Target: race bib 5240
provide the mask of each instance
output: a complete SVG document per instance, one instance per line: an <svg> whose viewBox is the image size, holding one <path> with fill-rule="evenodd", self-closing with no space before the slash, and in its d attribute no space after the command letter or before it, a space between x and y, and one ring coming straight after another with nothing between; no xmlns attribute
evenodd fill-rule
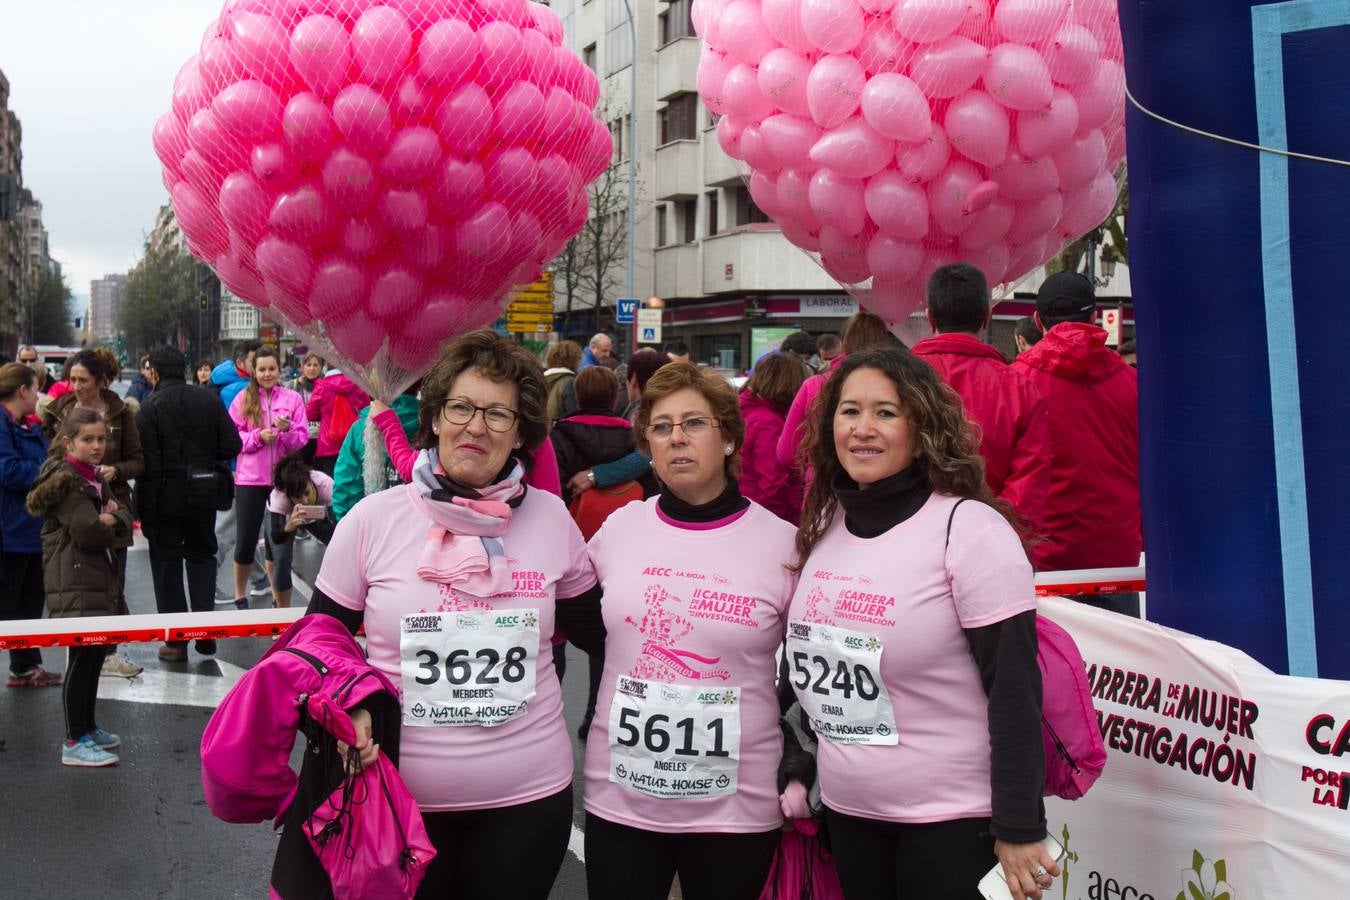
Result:
<svg viewBox="0 0 1350 900"><path fill-rule="evenodd" d="M403 724L415 726L497 726L524 715L535 696L537 655L540 640L537 608L493 612L447 612L404 615L401 621L401 681L403 692Z"/></svg>
<svg viewBox="0 0 1350 900"><path fill-rule="evenodd" d="M736 793L740 744L740 687L704 687L644 680L619 675L609 716L610 781L652 797L673 798L714 797Z"/></svg>
<svg viewBox="0 0 1350 900"><path fill-rule="evenodd" d="M894 711L880 674L883 645L875 635L837 627L792 620L788 624L787 651L793 688L815 731L821 737L842 744L897 745L898 737Z"/></svg>

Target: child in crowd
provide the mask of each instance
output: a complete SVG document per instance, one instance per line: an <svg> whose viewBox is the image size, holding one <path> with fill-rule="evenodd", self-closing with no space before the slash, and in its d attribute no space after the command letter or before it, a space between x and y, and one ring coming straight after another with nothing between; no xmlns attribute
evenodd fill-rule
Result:
<svg viewBox="0 0 1350 900"><path fill-rule="evenodd" d="M116 549L130 546L132 539L131 511L119 505L97 473L107 445L108 429L100 412L76 407L67 414L56 432L50 452L26 501L31 514L44 516L42 532L44 584L50 618L118 615L128 613L121 586ZM99 728L94 717L100 671L108 649L100 644L70 647L63 697L67 734L62 750L62 765L84 767L116 766L120 758L112 751L121 745L120 738Z"/></svg>
<svg viewBox="0 0 1350 900"><path fill-rule="evenodd" d="M271 579L275 606L289 608L292 594L292 565L295 536L302 528L326 545L332 536L334 525L330 513L334 480L322 471L310 468L302 450L280 459L274 471L273 486L267 504L267 547L271 564Z"/></svg>

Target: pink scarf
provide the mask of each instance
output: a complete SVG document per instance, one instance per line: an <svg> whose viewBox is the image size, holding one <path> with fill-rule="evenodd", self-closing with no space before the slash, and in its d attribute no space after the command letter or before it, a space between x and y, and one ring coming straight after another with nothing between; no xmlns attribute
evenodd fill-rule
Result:
<svg viewBox="0 0 1350 900"><path fill-rule="evenodd" d="M507 477L478 491L479 498L454 497L446 489L445 474L433 447L419 453L413 469L414 505L432 521L420 556L417 571L423 580L450 585L471 595L484 598L511 591L513 578L501 538L509 528L512 511L509 501L523 494L523 466L517 461Z"/></svg>

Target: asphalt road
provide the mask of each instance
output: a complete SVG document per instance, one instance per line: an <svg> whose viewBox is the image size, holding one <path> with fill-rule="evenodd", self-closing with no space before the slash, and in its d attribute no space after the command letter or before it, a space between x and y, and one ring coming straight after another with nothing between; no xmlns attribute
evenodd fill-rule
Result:
<svg viewBox="0 0 1350 900"><path fill-rule="evenodd" d="M161 663L156 656L157 645L139 644L124 646L123 653L147 669L135 680L102 678L98 708L99 725L123 737L120 766L104 769L71 769L59 764L60 743L64 735L60 689L0 689L0 737L7 743L0 756L0 898L190 898L264 898L277 837L268 825L229 825L214 818L205 807L200 786L199 741L215 703L241 671L257 661L268 644L259 638L224 641L215 659L190 652L187 663ZM147 552L140 537L129 555L127 593L132 614L155 612ZM584 656L571 647L563 691L569 730L573 735L585 702L586 668ZM297 546L295 603L303 604L323 551L315 540ZM586 897L582 862L569 851L551 897L575 900ZM64 672L65 650L44 650L45 667ZM573 819L579 829L583 819L578 806ZM581 769L578 743L574 739L578 774ZM271 602L268 598L253 598L257 607ZM580 851L580 831L575 831L573 844Z"/></svg>

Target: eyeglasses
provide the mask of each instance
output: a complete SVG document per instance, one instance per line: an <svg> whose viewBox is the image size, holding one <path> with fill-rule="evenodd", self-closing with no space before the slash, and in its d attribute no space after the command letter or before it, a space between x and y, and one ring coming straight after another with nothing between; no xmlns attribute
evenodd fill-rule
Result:
<svg viewBox="0 0 1350 900"><path fill-rule="evenodd" d="M648 425L645 429L645 433L649 441L665 442L671 439L677 427L681 429L687 438L694 439L709 432L713 428L718 428L721 424L719 420L709 417L691 417L681 422L665 422Z"/></svg>
<svg viewBox="0 0 1350 900"><path fill-rule="evenodd" d="M506 407L500 406L480 407L462 400L448 399L442 405L442 414L449 423L459 425L468 425L477 413L482 412L485 425L491 431L502 433L510 431L516 423L518 416L517 412Z"/></svg>

